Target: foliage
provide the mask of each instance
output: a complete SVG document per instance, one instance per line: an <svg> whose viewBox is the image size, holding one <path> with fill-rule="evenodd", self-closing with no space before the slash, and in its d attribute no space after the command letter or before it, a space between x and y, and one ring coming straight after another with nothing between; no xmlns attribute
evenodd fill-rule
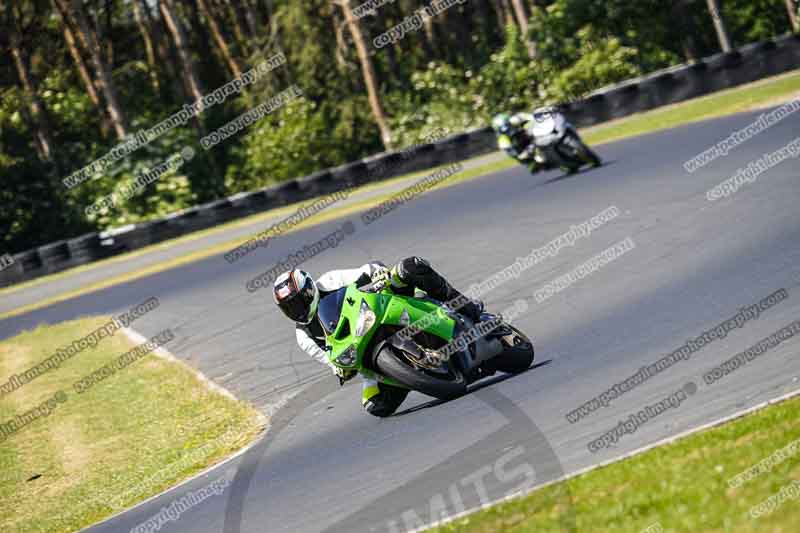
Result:
<svg viewBox="0 0 800 533"><path fill-rule="evenodd" d="M380 134L372 113L360 59L340 7L330 0L279 0L245 3L235 10L223 2L208 2L234 57L245 70L281 50L288 62L251 88L231 97L116 163L106 172L68 191L60 182L67 175L103 156L118 144L101 90L99 107L92 102L64 40L63 23L49 0L31 0L0 9L0 156L0 178L3 182L0 253L17 252L84 232L146 220L230 194L264 187L383 151ZM503 3L471 2L455 5L390 46L375 49L371 40L400 23L420 5L417 0L396 0L359 20L392 136L399 148L417 143L434 129L445 128L453 133L485 125L495 112L526 110L536 105L573 99L605 85L686 60L690 49L699 58L719 50L705 0L666 2L659 0L549 0L535 3L526 37L494 9ZM131 134L159 123L192 100L174 40L155 9L151 11L156 48L160 42L168 60L150 65L130 2L81 3L97 36ZM207 94L232 79L231 70L195 0L174 3L201 88ZM723 15L735 45L771 37L790 29L783 0L724 0ZM85 208L186 147L194 148L196 157L178 171L163 176L135 197L95 216L86 216ZM199 147L200 138L293 84L302 88L304 96L206 152ZM34 141L38 127L29 114L30 103L11 53L11 30L18 24L33 86L44 106L56 154L52 161L42 161ZM249 9L257 31L250 36L240 11ZM92 76L97 70L82 50ZM527 50L531 43L537 54L532 61Z"/></svg>
<svg viewBox="0 0 800 533"><path fill-rule="evenodd" d="M622 45L620 39L613 37L599 38L593 37L591 27L587 26L576 33L581 46L576 47L577 58L572 64L560 69L551 64L548 69L552 74L549 85L542 91L541 97L549 103L564 102L577 100L598 88L638 76L642 71L635 61L638 54L637 48Z"/></svg>

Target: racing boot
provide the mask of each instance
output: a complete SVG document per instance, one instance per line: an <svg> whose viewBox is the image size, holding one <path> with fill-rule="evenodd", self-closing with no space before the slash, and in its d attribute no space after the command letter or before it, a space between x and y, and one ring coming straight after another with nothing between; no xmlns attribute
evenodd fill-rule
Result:
<svg viewBox="0 0 800 533"><path fill-rule="evenodd" d="M484 308L483 302L469 298L455 289L445 281L446 292L447 296L443 298L433 297L446 303L449 308L466 316L476 323L481 321L481 316L483 312Z"/></svg>
<svg viewBox="0 0 800 533"><path fill-rule="evenodd" d="M416 287L424 291L431 297L447 305L451 310L460 312L475 322L480 321L484 303L470 299L451 286L444 278L433 269L427 261L419 257L413 256L403 260L393 268L391 282L393 286L399 288L411 286Z"/></svg>

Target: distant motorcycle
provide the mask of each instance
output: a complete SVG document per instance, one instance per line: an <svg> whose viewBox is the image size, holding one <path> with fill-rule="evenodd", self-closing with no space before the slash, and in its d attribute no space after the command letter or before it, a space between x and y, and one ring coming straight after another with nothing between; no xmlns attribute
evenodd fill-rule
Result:
<svg viewBox="0 0 800 533"><path fill-rule="evenodd" d="M518 158L522 161L531 161L530 165L532 173L542 169L546 170L559 168L568 173L577 172L585 163L594 167L602 165L602 160L595 152L584 143L573 126L556 107L549 106L536 109L533 113L534 120L527 124L527 132L533 141L531 145Z"/></svg>

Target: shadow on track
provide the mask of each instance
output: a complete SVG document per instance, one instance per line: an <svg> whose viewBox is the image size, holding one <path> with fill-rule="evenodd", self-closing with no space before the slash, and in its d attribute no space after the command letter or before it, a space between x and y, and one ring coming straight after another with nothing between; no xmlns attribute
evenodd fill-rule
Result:
<svg viewBox="0 0 800 533"><path fill-rule="evenodd" d="M555 177L549 179L541 183L540 185L546 185L558 182L564 180L581 176L589 173L594 170L602 168L616 164L619 161L615 160L611 160L607 161L603 161L602 165L598 167L587 167L580 170L574 173L563 173Z"/></svg>
<svg viewBox="0 0 800 533"><path fill-rule="evenodd" d="M471 385L468 389L467 395L478 391L482 389L502 382L506 380L510 379L551 363L553 359L550 359L534 364L524 371L516 374L503 374L482 380ZM447 400L435 399L430 401L426 402L393 414L391 418L408 415L419 411L441 405L454 400Z"/></svg>

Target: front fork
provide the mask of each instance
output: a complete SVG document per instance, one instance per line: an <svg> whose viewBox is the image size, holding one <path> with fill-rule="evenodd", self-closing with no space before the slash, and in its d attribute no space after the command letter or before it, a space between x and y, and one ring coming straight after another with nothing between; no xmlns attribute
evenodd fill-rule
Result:
<svg viewBox="0 0 800 533"><path fill-rule="evenodd" d="M546 159L538 148L534 147L532 150L531 157L527 158L523 161L519 161L523 164L526 165L530 172L534 174L546 167Z"/></svg>

